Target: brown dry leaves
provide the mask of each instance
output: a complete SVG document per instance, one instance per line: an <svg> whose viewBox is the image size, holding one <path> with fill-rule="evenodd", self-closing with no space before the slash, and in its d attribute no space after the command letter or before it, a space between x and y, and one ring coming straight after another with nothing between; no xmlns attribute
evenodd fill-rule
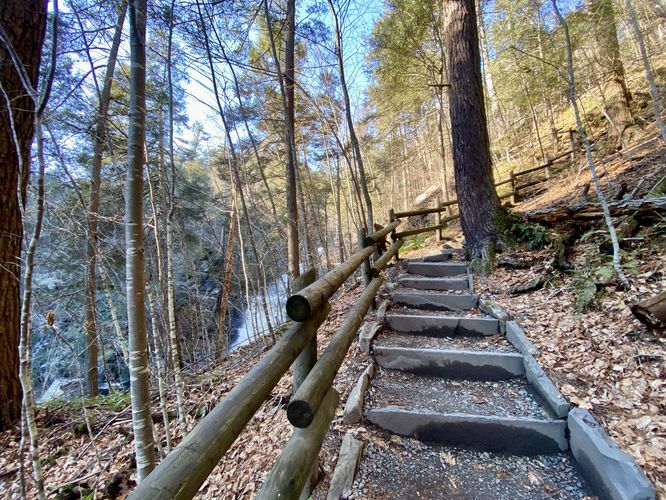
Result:
<svg viewBox="0 0 666 500"><path fill-rule="evenodd" d="M638 276L631 276L632 291L622 291L606 286L606 294L595 306L578 317L575 313L575 297L570 276L555 282L555 286L525 295L508 295L507 290L513 285L527 282L534 277L533 272L498 269L492 277L481 281L478 291L501 305L516 319L539 350L538 360L567 399L576 405L588 409L602 424L611 437L641 465L662 495L666 494L666 338L652 333L633 317L629 306L647 295L666 288L666 279L663 275L657 282L645 279L654 270L666 270L666 255L652 254L640 260ZM519 257L543 262L547 261L547 252L521 252ZM586 266L585 251L577 248L576 268Z"/></svg>
<svg viewBox="0 0 666 500"><path fill-rule="evenodd" d="M62 408L54 411L40 410L38 416L40 452L42 459L49 460L44 469L45 484L52 497L56 496L58 487L74 482L85 488L95 490L95 498L125 498L136 483L130 408L117 413L90 406L87 410L93 420L95 446L91 446L88 434L76 435L72 424L84 422L81 413ZM281 380L201 488L197 498L247 499L255 496L289 437L292 428L287 419L285 402L291 393L291 370ZM264 343L235 353L219 368L187 381L186 396L188 412L188 425L191 429L202 415L210 411L270 347ZM367 364L367 359L354 345L333 384L340 394L340 403L332 428L325 441L320 458L320 469L325 472L324 484L328 484L342 437L341 425L342 407L351 388ZM15 498L19 496L18 451L20 437L17 431L0 433L0 497ZM319 351L323 350L360 294L360 287L340 291L332 302L332 310L327 321L318 331ZM175 414L175 401L169 401L173 433L176 429ZM33 482L29 476L26 481L28 496L33 498L35 494ZM158 400L154 398L153 416L161 421ZM164 442L163 429L161 423L156 426ZM26 452L27 476L32 472Z"/></svg>

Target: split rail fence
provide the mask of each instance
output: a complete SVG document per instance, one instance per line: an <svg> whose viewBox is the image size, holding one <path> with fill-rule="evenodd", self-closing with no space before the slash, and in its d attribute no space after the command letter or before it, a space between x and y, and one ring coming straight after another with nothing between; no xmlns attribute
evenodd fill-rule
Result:
<svg viewBox="0 0 666 500"><path fill-rule="evenodd" d="M298 498L312 473L312 468L334 415L339 396L332 383L384 279L380 273L392 257L396 256L404 240L397 238L384 254L370 262L371 256L377 252L377 243L395 231L401 222L398 218L370 235L359 234L359 250L319 279L315 280L315 270L310 270L292 283L292 295L287 299L286 310L292 323L276 343L227 394L132 492L129 499L188 499L192 498L288 369L293 364L293 394L287 408L287 418L294 427L294 432L286 444L257 497L261 499ZM363 272L365 289L317 360L317 330L330 312L329 299L359 267Z"/></svg>
<svg viewBox="0 0 666 500"><path fill-rule="evenodd" d="M388 225L370 235L359 232L359 250L319 279L315 279L315 269L310 270L292 283L292 294L286 302L286 311L292 323L276 343L227 394L132 492L129 499L189 499L193 497L289 368L293 365L293 395L287 407L287 417L294 430L257 497L261 499L298 498L312 473L312 468L333 418L339 397L332 383L384 279L380 273L392 257L397 258L404 237L430 231L437 231L441 239L441 231L459 215L442 216L443 211L457 204L457 200L450 200L435 207L401 212L390 211ZM329 299L361 267L365 289L317 360L317 330L324 322L330 311ZM510 178L495 185L511 184L511 192L501 197L515 200L520 190L550 179L550 168L556 160L575 153L571 150L550 159L546 164L527 170L510 174ZM396 232L402 218L436 213L436 225L427 227ZM515 181L518 177L546 169L546 178L535 180L519 186ZM378 246L390 234L393 244L385 253L370 261Z"/></svg>
<svg viewBox="0 0 666 500"><path fill-rule="evenodd" d="M571 149L548 159L546 163L529 169L516 172L510 171L508 179L495 183L495 187L500 187L509 183L511 191L500 196L500 201L510 197L511 204L515 204L519 199L519 192L528 188L550 180L552 176L551 168L557 162L566 157L574 158L577 150ZM442 231L447 227L449 223L458 219L460 214L451 214L451 207L457 206L457 199L448 200L442 203L438 197L436 201L436 207L397 212L390 210L389 215L389 221L416 216L435 214L436 218L435 225L393 233L392 238L402 238L426 232L437 231L438 240L442 239ZM534 179L522 184L518 184L517 178L540 171L545 171L545 177ZM442 212L446 212L446 216L442 218Z"/></svg>

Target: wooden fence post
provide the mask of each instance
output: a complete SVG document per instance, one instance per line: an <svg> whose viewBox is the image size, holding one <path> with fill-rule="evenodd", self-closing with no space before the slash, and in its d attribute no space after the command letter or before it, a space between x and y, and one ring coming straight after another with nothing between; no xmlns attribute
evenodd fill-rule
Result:
<svg viewBox="0 0 666 500"><path fill-rule="evenodd" d="M576 162L578 158L578 147L577 140L576 138L574 129L569 129L568 133L571 150L571 159L572 163Z"/></svg>
<svg viewBox="0 0 666 500"><path fill-rule="evenodd" d="M389 211L389 223L390 223L396 220L394 213L395 214L394 208L393 210L392 207ZM391 233L391 237L392 241L396 241L396 232L395 230ZM398 263L400 259L399 258L399 254L400 253L396 252L395 257L395 262Z"/></svg>
<svg viewBox="0 0 666 500"><path fill-rule="evenodd" d="M369 258L364 259L361 266L364 287L367 288L371 280L370 275L370 262ZM365 249L366 231L363 229L359 229L357 234L358 236L358 244L359 250Z"/></svg>
<svg viewBox="0 0 666 500"><path fill-rule="evenodd" d="M436 241L440 243L443 239L443 232L441 228L436 231ZM436 218L435 225L437 226L441 225L441 212L439 211L437 212L436 213ZM441 203L440 198L441 197L437 196L436 201L436 207L437 209L441 209Z"/></svg>
<svg viewBox="0 0 666 500"><path fill-rule="evenodd" d="M511 191L511 204L514 205L516 204L518 198L517 193L517 188L515 180L515 175L513 170L511 170L509 174L510 185Z"/></svg>
<svg viewBox="0 0 666 500"><path fill-rule="evenodd" d="M317 336L316 331L310 342L305 347L295 361L293 367L292 392L294 395L307 376L317 360ZM292 286L292 293L296 293L312 283L316 280L316 271L314 268L309 270L293 281Z"/></svg>

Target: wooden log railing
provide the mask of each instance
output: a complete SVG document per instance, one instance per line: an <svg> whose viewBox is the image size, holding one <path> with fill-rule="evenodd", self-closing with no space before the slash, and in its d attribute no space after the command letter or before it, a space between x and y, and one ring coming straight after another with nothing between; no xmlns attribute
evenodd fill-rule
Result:
<svg viewBox="0 0 666 500"><path fill-rule="evenodd" d="M370 266L368 260L377 248L377 241L397 228L401 221L393 220L387 226L361 239L366 245L323 277L313 282L314 275L309 272L291 285L295 292L287 301L287 313L294 321L273 347L265 354L221 401L190 432L134 490L129 499L191 499L195 494L295 360L301 361L295 368L294 387L295 394L288 409L289 421L298 424L258 495L261 499L284 498L298 498L310 476L311 468L335 413L339 397L332 384L357 331L383 280L379 274L390 258L397 253L403 240L396 241L388 252ZM352 274L365 263L365 273L373 276L369 284L318 360L316 358L316 331L326 319L330 311L329 299Z"/></svg>
<svg viewBox="0 0 666 500"><path fill-rule="evenodd" d="M494 184L495 188L508 184L510 185L510 191L500 196L501 200L511 197L511 203L514 204L518 201L520 191L547 181L551 179L551 168L555 163L563 158L575 155L577 151L571 150L567 150L549 158L545 163L525 170L517 171L510 171L508 178ZM437 197L436 207L432 208L425 208L407 211L397 212L391 211L389 215L390 220L416 216L435 214L437 218L436 225L392 234L392 238L405 237L431 231L438 231L438 241L441 241L441 230L446 228L449 222L457 219L459 215L451 215L445 218L441 218L441 213L453 206L457 205L457 199L448 200L442 203ZM518 177L531 174L545 169L545 177L532 180L519 185L517 182Z"/></svg>

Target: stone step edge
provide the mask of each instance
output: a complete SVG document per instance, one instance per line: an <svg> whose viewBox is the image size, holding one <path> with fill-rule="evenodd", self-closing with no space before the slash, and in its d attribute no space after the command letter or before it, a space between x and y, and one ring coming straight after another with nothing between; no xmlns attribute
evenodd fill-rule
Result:
<svg viewBox="0 0 666 500"><path fill-rule="evenodd" d="M438 291L455 290L471 290L469 286L469 280L466 278L450 278L422 277L408 274L404 274L397 277L397 279L399 284L406 287L423 290L434 290Z"/></svg>
<svg viewBox="0 0 666 500"><path fill-rule="evenodd" d="M478 306L479 302L479 295L465 294L428 293L420 292L409 292L397 291L392 293L392 300L395 304L409 306L429 310L462 311L472 309Z"/></svg>
<svg viewBox="0 0 666 500"><path fill-rule="evenodd" d="M408 333L436 336L452 336L458 335L477 336L487 336L499 334L499 321L494 318L460 317L452 316L429 315L387 314L386 319L393 330ZM447 331L453 332L449 335L447 335Z"/></svg>
<svg viewBox="0 0 666 500"><path fill-rule="evenodd" d="M491 351L475 351L386 347L379 345L373 345L373 353L375 360L382 368L403 371L416 374L473 380L502 380L526 376L523 356L519 354L495 352Z"/></svg>
<svg viewBox="0 0 666 500"><path fill-rule="evenodd" d="M343 438L340 448L338 458L331 480L326 500L338 500L344 497L349 490L351 490L354 480L361 458L364 443L353 436L352 431L348 431Z"/></svg>
<svg viewBox="0 0 666 500"><path fill-rule="evenodd" d="M641 500L653 500L656 496L655 487L631 456L619 448L587 410L580 408L574 408L569 413L567 420L570 449L581 470L584 477L600 497L616 500L624 499Z"/></svg>
<svg viewBox="0 0 666 500"><path fill-rule="evenodd" d="M429 277L438 277L442 278L459 276L463 276L467 279L468 270L466 262L426 262L412 261L407 263L407 272L413 275Z"/></svg>
<svg viewBox="0 0 666 500"><path fill-rule="evenodd" d="M345 424L354 424L360 422L362 417L364 400L367 387L375 372L375 366L372 362L362 373L353 388L350 392L344 407L342 422Z"/></svg>
<svg viewBox="0 0 666 500"><path fill-rule="evenodd" d="M507 451L529 455L549 453L557 453L568 450L569 446L566 433L566 420L542 420L530 418L471 415L462 413L439 413L428 411L412 410L396 406L370 409L365 416L371 423L396 434L414 437L422 441L467 446L482 449L498 451Z"/></svg>

